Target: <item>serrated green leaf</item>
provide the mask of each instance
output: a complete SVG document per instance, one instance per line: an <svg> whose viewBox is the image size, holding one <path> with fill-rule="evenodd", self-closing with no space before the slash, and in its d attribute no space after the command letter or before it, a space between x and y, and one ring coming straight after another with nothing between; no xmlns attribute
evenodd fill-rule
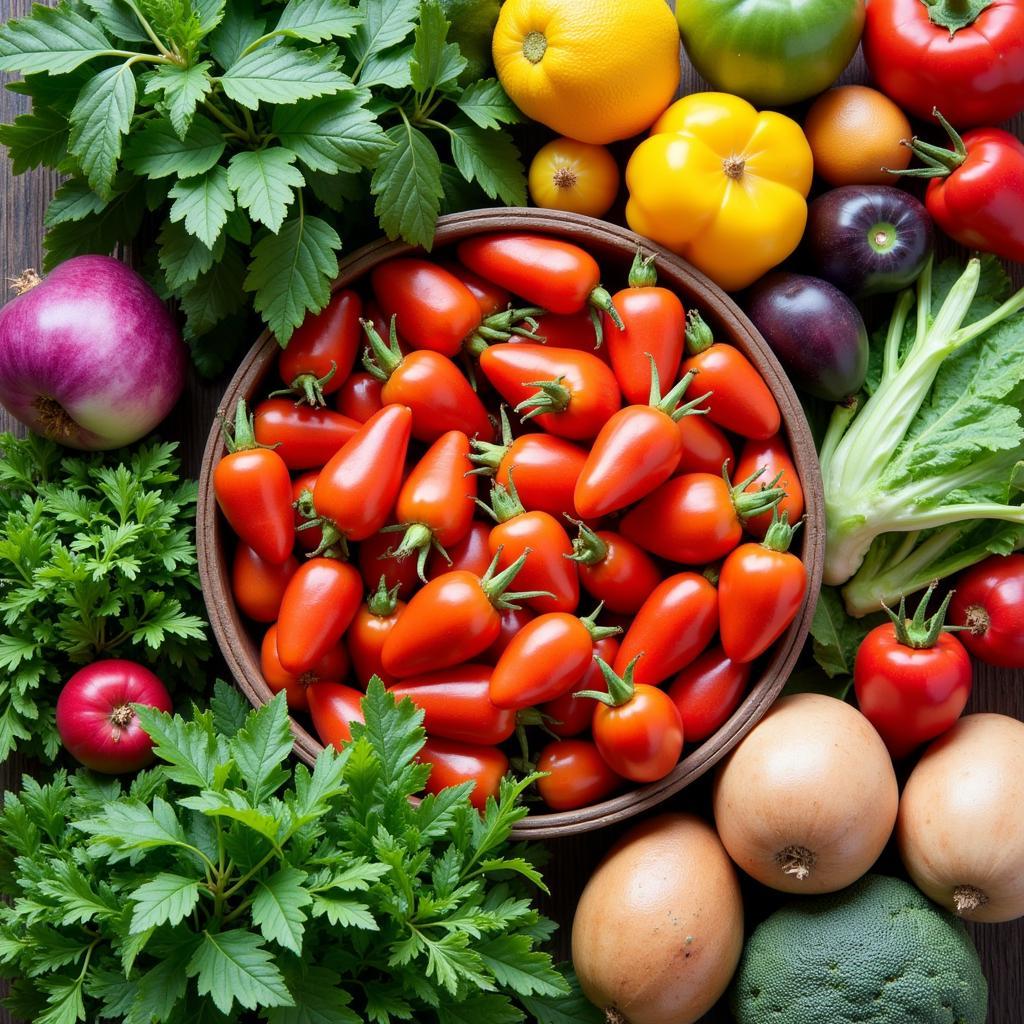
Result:
<svg viewBox="0 0 1024 1024"><path fill-rule="evenodd" d="M308 312L317 312L327 304L330 296L330 282L337 273L337 252L341 246L341 240L334 228L319 218L300 215L286 221L276 235L266 233L253 248L253 258L243 288L255 292L255 306L282 344L286 343L293 331L305 318Z"/></svg>
<svg viewBox="0 0 1024 1024"><path fill-rule="evenodd" d="M166 220L157 238L159 247L158 259L169 288L176 291L206 273L224 253L225 235L221 235L212 249L185 229L183 224Z"/></svg>
<svg viewBox="0 0 1024 1024"><path fill-rule="evenodd" d="M311 912L314 917L325 916L331 925L371 931L378 931L378 925L366 904L351 899L329 896L318 893L313 895Z"/></svg>
<svg viewBox="0 0 1024 1024"><path fill-rule="evenodd" d="M56 191L47 208L43 224L48 228L59 224L78 221L92 214L98 214L108 203L89 187L87 183L79 179L70 179L62 184Z"/></svg>
<svg viewBox="0 0 1024 1024"><path fill-rule="evenodd" d="M429 250L432 246L437 217L442 196L440 159L428 137L418 129L403 123L388 130L387 136L394 145L381 156L373 175L370 191L377 196L375 211L382 228L390 238L400 238Z"/></svg>
<svg viewBox="0 0 1024 1024"><path fill-rule="evenodd" d="M132 43L149 42L148 37L143 30L135 14L124 0L84 0L85 4L93 13L105 32L114 38Z"/></svg>
<svg viewBox="0 0 1024 1024"><path fill-rule="evenodd" d="M278 231L294 198L294 190L306 184L302 174L294 165L296 154L280 145L263 149L236 153L231 159L228 168L228 184L236 193L238 205L247 209L252 219L267 226L274 234Z"/></svg>
<svg viewBox="0 0 1024 1024"><path fill-rule="evenodd" d="M438 1024L514 1024L525 1021L525 1015L509 1001L508 997L497 993L477 993L460 1002L446 1002L439 1006L437 1012Z"/></svg>
<svg viewBox="0 0 1024 1024"><path fill-rule="evenodd" d="M305 927L306 915L302 910L312 902L312 895L302 886L308 876L305 872L286 865L264 880L258 881L251 911L253 923L268 941L275 942L301 956Z"/></svg>
<svg viewBox="0 0 1024 1024"><path fill-rule="evenodd" d="M278 788L286 776L280 765L288 758L293 744L288 707L283 693L279 693L269 702L250 714L245 725L229 742L229 750L241 772L254 803L258 804Z"/></svg>
<svg viewBox="0 0 1024 1024"><path fill-rule="evenodd" d="M273 120L273 130L281 144L293 152L311 169L333 173L357 171L375 166L381 154L389 148L389 141L372 114L365 106L370 94L362 90L354 90L341 95L297 104L293 107L276 109Z"/></svg>
<svg viewBox="0 0 1024 1024"><path fill-rule="evenodd" d="M106 805L100 815L75 822L75 827L92 837L89 842L95 847L126 852L163 847L188 847L187 839L173 807L160 797L155 797L151 807L137 801L124 800Z"/></svg>
<svg viewBox="0 0 1024 1024"><path fill-rule="evenodd" d="M412 57L412 45L402 45L383 51L372 51L361 66L358 82L360 87L386 87L397 90L406 88L411 86L410 62ZM379 107L394 109L395 104L385 97L376 97L374 102Z"/></svg>
<svg viewBox="0 0 1024 1024"><path fill-rule="evenodd" d="M101 882L96 884L71 862L52 862L49 876L38 883L40 892L56 901L61 924L85 923L98 919L108 919L119 914L121 908L112 890Z"/></svg>
<svg viewBox="0 0 1024 1024"><path fill-rule="evenodd" d="M200 794L182 798L179 802L181 806L197 811L210 817L221 817L240 822L253 831L276 843L286 823L279 817L269 811L254 807L244 795L234 790L228 790L224 792L206 790Z"/></svg>
<svg viewBox="0 0 1024 1024"><path fill-rule="evenodd" d="M336 65L334 52L328 47L300 50L281 42L271 42L242 57L226 71L219 81L230 99L254 110L264 101L280 105L344 91L352 87L351 81Z"/></svg>
<svg viewBox="0 0 1024 1024"><path fill-rule="evenodd" d="M158 65L147 82L145 91L147 96L162 94L162 106L179 138L185 139L194 118L198 104L202 102L212 89L210 74L213 64L209 61L202 61L188 67L177 65Z"/></svg>
<svg viewBox="0 0 1024 1024"><path fill-rule="evenodd" d="M317 759L312 774L303 766L297 767L295 778L295 797L294 808L297 816L304 817L324 811L329 801L344 790L344 772L345 756L329 745ZM362 862L356 861L353 867L357 866Z"/></svg>
<svg viewBox="0 0 1024 1024"><path fill-rule="evenodd" d="M381 768L381 777L386 785L393 785L403 769L410 764L423 745L426 734L422 727L424 712L406 697L396 704L377 676L370 680L363 702L364 723L352 723L353 739L364 737L370 742Z"/></svg>
<svg viewBox="0 0 1024 1024"><path fill-rule="evenodd" d="M456 101L458 108L470 119L482 129L491 129L498 128L503 124L516 124L523 120L522 116L498 81L492 77L476 81L470 84Z"/></svg>
<svg viewBox="0 0 1024 1024"><path fill-rule="evenodd" d="M418 0L362 0L359 8L364 21L355 34L350 47L358 66L363 65L371 54L378 53L404 41L412 31L418 14Z"/></svg>
<svg viewBox="0 0 1024 1024"><path fill-rule="evenodd" d="M210 705L216 730L228 739L234 737L245 725L251 706L235 688L219 678L215 683L214 692Z"/></svg>
<svg viewBox="0 0 1024 1024"><path fill-rule="evenodd" d="M213 1002L222 1013L228 1014L235 1002L250 1010L262 1007L291 1006L294 1002L271 955L253 933L237 929L219 933L203 932L202 941L189 962L187 969L188 977L196 977L199 996L209 995Z"/></svg>
<svg viewBox="0 0 1024 1024"><path fill-rule="evenodd" d="M186 315L185 338L197 338L209 331L218 323L241 309L245 301L243 286L246 271L239 248L234 242L227 242L221 259L215 263L211 270L177 292L183 311ZM219 372L223 367L223 362L209 362L211 349L203 345L203 354L192 353L201 373L209 375Z"/></svg>
<svg viewBox="0 0 1024 1024"><path fill-rule="evenodd" d="M226 69L235 64L241 57L246 48L264 35L266 28L266 19L258 10L258 5L251 0L233 0L226 11L223 19L210 36L209 43L211 53L221 68Z"/></svg>
<svg viewBox="0 0 1024 1024"><path fill-rule="evenodd" d="M126 150L124 163L129 170L153 179L175 175L183 179L204 174L216 165L225 150L225 142L219 129L207 118L200 116L195 118L184 138L180 138L169 121L163 119L147 122L131 139Z"/></svg>
<svg viewBox="0 0 1024 1024"><path fill-rule="evenodd" d="M144 193L140 187L132 187L125 192L119 193L100 211L87 215L76 221L63 222L48 229L44 237L45 254L43 268L47 272L63 261L84 253L108 254L119 244L129 241L138 234L144 211Z"/></svg>
<svg viewBox="0 0 1024 1024"><path fill-rule="evenodd" d="M289 0L275 28L275 32L289 37L316 42L321 42L333 38L346 38L353 34L362 22L362 14L348 4L348 0Z"/></svg>
<svg viewBox="0 0 1024 1024"><path fill-rule="evenodd" d="M518 150L509 136L500 130L483 129L465 117L457 116L450 123L452 155L458 169L467 180L476 181L491 199L498 198L509 206L526 206L526 178Z"/></svg>
<svg viewBox="0 0 1024 1024"><path fill-rule="evenodd" d="M210 247L214 245L224 226L229 212L234 208L234 199L228 184L227 169L218 165L201 175L176 182L170 191L170 196L174 199L169 215L172 222L184 221L186 229Z"/></svg>
<svg viewBox="0 0 1024 1024"><path fill-rule="evenodd" d="M199 899L198 880L162 871L152 879L137 888L130 897L135 902L129 932L139 933L164 924L176 925L193 910Z"/></svg>
<svg viewBox="0 0 1024 1024"><path fill-rule="evenodd" d="M500 986L521 995L559 996L569 994L569 987L562 976L555 970L549 955L532 948L532 941L527 935L505 934L480 942L475 946L475 950Z"/></svg>
<svg viewBox="0 0 1024 1024"><path fill-rule="evenodd" d="M0 30L0 71L26 73L45 72L52 76L70 72L85 62L103 56L113 49L112 43L96 26L76 12L65 2L54 8L34 4L30 16L9 21Z"/></svg>
<svg viewBox="0 0 1024 1024"><path fill-rule="evenodd" d="M348 1008L352 997L341 987L342 979L335 971L319 966L303 966L297 970L286 971L286 982L296 1001L295 1007L276 1008L269 1011L267 1015L268 1024L363 1024L363 1018Z"/></svg>
<svg viewBox="0 0 1024 1024"><path fill-rule="evenodd" d="M66 115L50 108L36 104L32 112L19 115L13 123L0 125L0 143L7 148L13 174L17 175L38 166L57 167L66 156L70 127Z"/></svg>
<svg viewBox="0 0 1024 1024"><path fill-rule="evenodd" d="M413 49L410 65L410 77L413 88L421 95L452 81L466 68L467 63L456 44L446 42L449 24L438 0L421 0L418 24L415 31Z"/></svg>
<svg viewBox="0 0 1024 1024"><path fill-rule="evenodd" d="M139 976L137 994L129 1014L123 1024L150 1024L154 1020L168 1020L175 1007L185 997L188 979L186 967L199 942L199 937L191 934L185 939L178 933L176 937L176 944L168 951L163 953L159 962Z"/></svg>
<svg viewBox="0 0 1024 1024"><path fill-rule="evenodd" d="M136 713L142 727L154 742L154 753L164 764L163 773L169 778L183 785L196 788L213 786L217 766L228 759L227 745L223 738L215 736L212 729L207 727L208 720L186 721L180 716L167 714L145 706L136 706Z"/></svg>
<svg viewBox="0 0 1024 1024"><path fill-rule="evenodd" d="M137 93L135 77L130 63L126 63L100 71L83 89L70 115L71 129L68 150L76 156L91 187L101 196L109 198L113 181L122 147L122 136L128 132L134 112Z"/></svg>
<svg viewBox="0 0 1024 1024"><path fill-rule="evenodd" d="M48 1007L44 1012L36 1016L33 1024L74 1024L85 1019L85 1013L82 988L84 980L80 977L75 979L61 979L48 982Z"/></svg>
<svg viewBox="0 0 1024 1024"><path fill-rule="evenodd" d="M566 995L548 997L532 996L522 996L518 999L536 1024L604 1024L606 1017L604 1011L596 1007L586 999L581 990L577 979L570 966L564 964L559 970L568 985L569 991Z"/></svg>

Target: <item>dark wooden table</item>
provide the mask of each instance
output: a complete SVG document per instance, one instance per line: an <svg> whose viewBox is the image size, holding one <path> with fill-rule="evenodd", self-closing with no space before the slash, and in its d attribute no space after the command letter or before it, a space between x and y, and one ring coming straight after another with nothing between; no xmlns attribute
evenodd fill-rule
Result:
<svg viewBox="0 0 1024 1024"><path fill-rule="evenodd" d="M0 217L0 279L7 281L27 267L38 267L41 262L41 227L46 205L59 179L52 173L39 171L12 178L6 153L0 153L0 191L3 201ZM1005 925L972 927L990 987L990 1024L1018 1024L1024 1017L1024 919ZM612 828L592 835L550 843L551 859L546 874L552 893L548 911L561 923L562 952L566 955L574 907L581 891L595 864L624 829ZM186 468L197 474L202 448L229 373L216 382L202 381L193 372L181 403L162 432L181 441ZM1024 719L1024 675L978 665L969 711L995 711ZM681 794L670 806L708 814L708 794L706 782ZM759 888L745 882L749 920L756 920L774 907L774 899ZM27 98L3 91L0 95L0 121L8 122L28 107ZM0 790L15 787L25 767L16 756L0 767ZM0 22L27 12L31 0L0 0ZM707 87L683 57L682 94ZM842 81L865 81L865 71L859 56ZM723 1007L708 1016L703 1024L726 1024L731 1018ZM890 851L884 856L879 870L899 871L898 863ZM6 413L0 409L0 430L20 429ZM1024 285L1024 266L1011 268L1015 285ZM642 970L643 950L623 950L623 955L637 957L637 969ZM1024 114L1010 127L1024 139ZM10 1015L0 1009L0 1024L15 1024Z"/></svg>

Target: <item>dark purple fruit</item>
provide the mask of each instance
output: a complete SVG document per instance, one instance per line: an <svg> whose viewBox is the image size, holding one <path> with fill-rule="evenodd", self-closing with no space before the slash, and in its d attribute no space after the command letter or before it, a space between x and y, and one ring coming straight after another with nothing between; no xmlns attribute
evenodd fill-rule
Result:
<svg viewBox="0 0 1024 1024"><path fill-rule="evenodd" d="M850 299L830 283L813 277L777 271L765 277L750 290L746 303L747 314L773 350L797 388L817 397L838 402L856 393L863 385L868 363L868 338L863 318Z"/></svg>
<svg viewBox="0 0 1024 1024"><path fill-rule="evenodd" d="M805 242L813 267L820 276L854 297L898 291L910 285L919 275L932 250L934 229L926 208L910 193L888 186L845 186L826 192L810 204Z"/></svg>

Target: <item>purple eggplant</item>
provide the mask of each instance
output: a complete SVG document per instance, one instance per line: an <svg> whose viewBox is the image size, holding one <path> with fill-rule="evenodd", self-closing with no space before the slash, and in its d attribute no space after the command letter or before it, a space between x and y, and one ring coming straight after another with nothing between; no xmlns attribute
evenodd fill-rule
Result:
<svg viewBox="0 0 1024 1024"><path fill-rule="evenodd" d="M745 306L748 315L774 352L797 388L811 395L838 402L857 392L863 384L868 364L868 340L864 321L853 302L832 284L814 277L777 271L763 278L749 292Z"/></svg>
<svg viewBox="0 0 1024 1024"><path fill-rule="evenodd" d="M845 186L826 192L811 203L805 240L807 251L816 273L854 298L897 291L910 285L919 275L932 250L933 230L931 218L923 205L909 193L889 186Z"/></svg>

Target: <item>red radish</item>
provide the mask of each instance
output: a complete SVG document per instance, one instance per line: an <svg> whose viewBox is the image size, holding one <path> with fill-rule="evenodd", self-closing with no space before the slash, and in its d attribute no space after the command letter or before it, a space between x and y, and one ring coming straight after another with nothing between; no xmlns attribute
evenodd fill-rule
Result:
<svg viewBox="0 0 1024 1024"><path fill-rule="evenodd" d="M117 774L137 771L153 762L152 741L140 725L132 704L143 704L168 713L173 709L170 697L161 680L147 668L130 660L110 659L96 662L76 672L62 688L56 707L56 724L62 743L73 757L88 768L107 774Z"/></svg>
<svg viewBox="0 0 1024 1024"><path fill-rule="evenodd" d="M65 261L41 281L32 271L24 275L22 292L0 311L0 402L10 413L34 431L70 447L91 450L111 449L130 444L149 433L166 417L182 393L186 364L185 349L169 311L145 281L129 267L108 256L84 255Z"/></svg>

